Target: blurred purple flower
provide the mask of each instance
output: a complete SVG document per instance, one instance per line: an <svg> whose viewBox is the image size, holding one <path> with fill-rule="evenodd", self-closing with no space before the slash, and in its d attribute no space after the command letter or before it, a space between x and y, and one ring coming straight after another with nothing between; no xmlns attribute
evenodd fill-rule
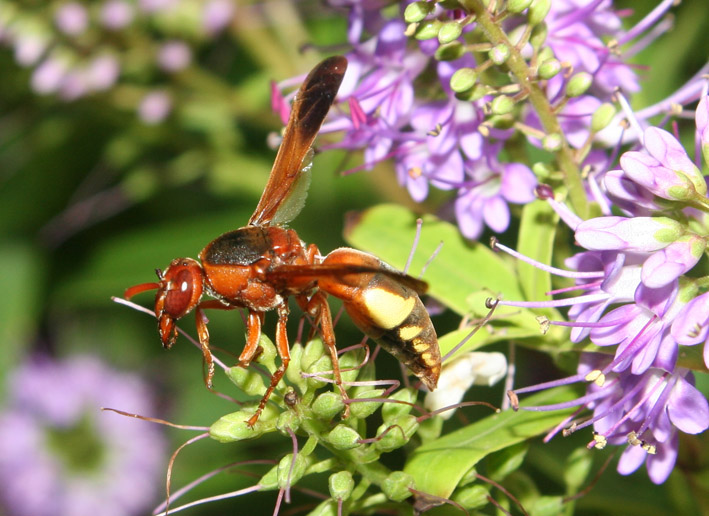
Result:
<svg viewBox="0 0 709 516"><path fill-rule="evenodd" d="M117 58L112 55L103 55L92 58L86 69L87 81L90 89L96 91L101 91L106 90L113 86L118 80L120 72L120 64Z"/></svg>
<svg viewBox="0 0 709 516"><path fill-rule="evenodd" d="M62 60L53 56L49 56L36 67L31 76L31 87L36 93L43 94L49 94L57 92L61 87L68 70L67 64Z"/></svg>
<svg viewBox="0 0 709 516"><path fill-rule="evenodd" d="M181 70L188 66L191 60L192 56L191 50L189 46L186 42L178 40L173 40L165 43L159 48L157 58L158 65L164 70L168 72L176 72Z"/></svg>
<svg viewBox="0 0 709 516"><path fill-rule="evenodd" d="M55 22L58 29L67 35L76 36L82 33L87 29L89 20L88 13L85 7L81 4L77 2L70 2L62 5L58 8L55 14Z"/></svg>
<svg viewBox="0 0 709 516"><path fill-rule="evenodd" d="M13 45L14 49L14 57L16 62L21 66L27 67L36 64L40 59L48 47L49 43L48 38L44 35L37 34L30 32L20 33L13 37L8 37L8 43Z"/></svg>
<svg viewBox="0 0 709 516"><path fill-rule="evenodd" d="M209 0L204 4L202 13L203 19L202 23L205 31L209 34L215 34L226 28L230 23L233 18L236 8L236 6L233 0Z"/></svg>
<svg viewBox="0 0 709 516"><path fill-rule="evenodd" d="M100 17L101 23L107 28L113 30L119 30L129 25L133 20L135 15L133 4L125 0L108 0L101 6Z"/></svg>
<svg viewBox="0 0 709 516"><path fill-rule="evenodd" d="M169 95L163 91L154 91L145 95L141 101L138 108L138 114L142 121L147 124L152 125L162 122L169 114L172 108L172 101Z"/></svg>
<svg viewBox="0 0 709 516"><path fill-rule="evenodd" d="M164 11L173 7L178 3L178 0L138 0L139 8L145 12L149 13L153 13L161 11Z"/></svg>
<svg viewBox="0 0 709 516"><path fill-rule="evenodd" d="M19 367L9 378L9 401L0 417L0 498L7 514L14 516L69 516L145 514L147 506L155 499L164 469L166 446L161 432L153 425L139 423L132 419L101 411L100 407L121 407L137 413L148 414L154 411L147 386L135 376L116 372L92 357L75 357L59 363L40 357Z"/></svg>

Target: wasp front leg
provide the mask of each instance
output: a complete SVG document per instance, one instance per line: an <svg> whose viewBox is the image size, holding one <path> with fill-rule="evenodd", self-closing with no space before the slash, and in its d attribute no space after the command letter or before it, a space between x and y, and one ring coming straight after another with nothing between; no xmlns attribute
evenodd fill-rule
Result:
<svg viewBox="0 0 709 516"><path fill-rule="evenodd" d="M272 376L270 384L261 400L257 409L253 416L247 420L247 424L252 427L256 424L272 393L282 378L287 369L291 359L286 327L289 311L287 299L277 306L278 318L276 329L276 345L279 356L281 360L281 364ZM249 334L249 341L251 341L251 331ZM255 354L255 350L251 355Z"/></svg>
<svg viewBox="0 0 709 516"><path fill-rule="evenodd" d="M321 291L317 291L308 301L303 309L313 317L315 326L319 325L322 338L330 354L333 370L334 381L340 391L345 407L343 418L347 418L350 412L348 402L349 398L344 387L339 366L339 361L331 312L327 299L327 295Z"/></svg>

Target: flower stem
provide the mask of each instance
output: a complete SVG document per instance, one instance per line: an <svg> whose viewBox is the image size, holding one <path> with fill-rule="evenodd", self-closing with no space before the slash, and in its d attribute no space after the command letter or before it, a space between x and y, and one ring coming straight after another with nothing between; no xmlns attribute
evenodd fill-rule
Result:
<svg viewBox="0 0 709 516"><path fill-rule="evenodd" d="M520 85L528 94L529 101L537 113L546 134L558 134L561 138L561 145L556 154L557 161L565 180L570 203L581 218L587 219L589 215L588 203L579 168L574 158L573 153L562 131L554 111L542 89L531 79L532 75L526 62L515 45L511 43L507 36L484 6L482 0L461 0L461 4L471 12L475 13L479 25L485 33L490 42L495 46L502 44L506 46L510 53L506 63L509 69L515 77Z"/></svg>

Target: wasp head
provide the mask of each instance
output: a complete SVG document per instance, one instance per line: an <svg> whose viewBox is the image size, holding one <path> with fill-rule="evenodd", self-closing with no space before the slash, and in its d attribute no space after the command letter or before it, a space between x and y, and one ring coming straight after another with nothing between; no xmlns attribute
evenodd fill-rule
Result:
<svg viewBox="0 0 709 516"><path fill-rule="evenodd" d="M155 313L158 320L158 329L163 346L168 349L173 345L177 336L176 321L187 314L196 307L201 298L203 290L203 270L199 262L190 258L181 258L172 261L164 273L158 269L157 273L160 280L155 302Z"/></svg>

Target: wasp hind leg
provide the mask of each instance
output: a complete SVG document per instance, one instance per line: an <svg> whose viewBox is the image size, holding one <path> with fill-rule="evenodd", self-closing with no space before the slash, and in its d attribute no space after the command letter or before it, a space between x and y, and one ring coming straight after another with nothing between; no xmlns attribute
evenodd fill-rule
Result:
<svg viewBox="0 0 709 516"><path fill-rule="evenodd" d="M322 338L330 354L333 370L334 380L341 394L345 406L343 418L347 418L350 412L348 400L349 398L343 385L340 369L331 312L327 299L327 295L321 291L318 291L305 303L304 310L313 317L315 326L319 325Z"/></svg>
<svg viewBox="0 0 709 516"><path fill-rule="evenodd" d="M247 424L252 427L256 424L271 395L285 373L290 361L290 352L286 328L289 312L287 299L277 307L278 319L276 329L276 345L278 353L281 359L281 364L272 376L270 384L260 402L254 414L247 420ZM252 358L258 346L253 346L254 351L251 354ZM251 331L249 331L249 341L251 341ZM242 354L243 357L246 350L246 348ZM249 320L251 322L251 313Z"/></svg>

